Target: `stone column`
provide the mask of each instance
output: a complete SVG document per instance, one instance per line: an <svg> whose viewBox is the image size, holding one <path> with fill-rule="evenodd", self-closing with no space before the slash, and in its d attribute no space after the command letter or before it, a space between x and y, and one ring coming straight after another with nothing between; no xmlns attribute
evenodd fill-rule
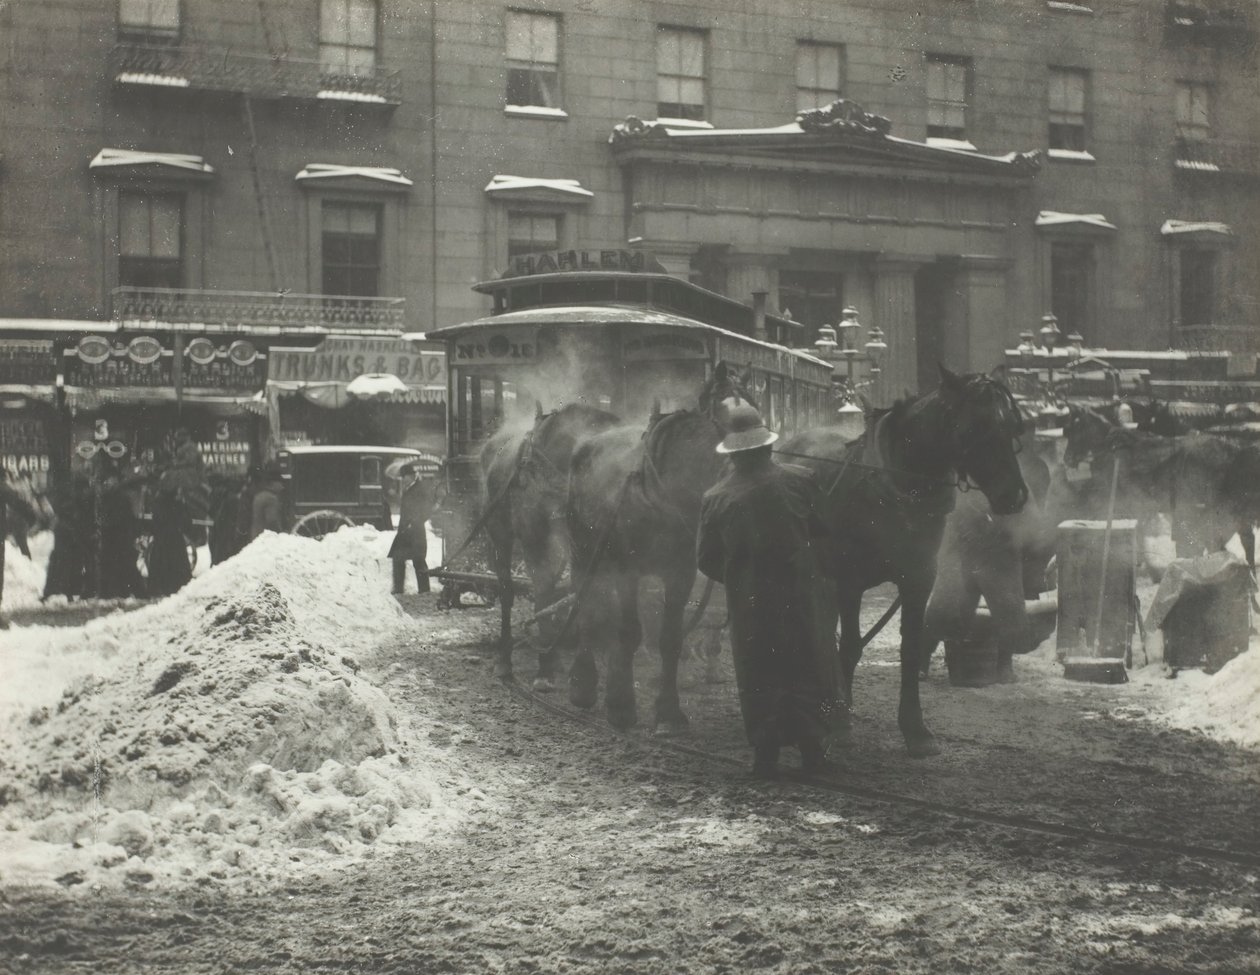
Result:
<svg viewBox="0 0 1260 975"><path fill-rule="evenodd" d="M915 272L921 262L893 257L877 259L874 265L874 303L866 325L878 324L883 331L888 348L882 359L880 376L870 389L868 396L876 406L887 407L898 398L918 392L917 327L915 304Z"/></svg>
<svg viewBox="0 0 1260 975"><path fill-rule="evenodd" d="M772 305L777 309L777 260L773 256L761 254L729 254L723 256L723 263L727 269L727 296L751 306L755 292L765 292L769 294Z"/></svg>

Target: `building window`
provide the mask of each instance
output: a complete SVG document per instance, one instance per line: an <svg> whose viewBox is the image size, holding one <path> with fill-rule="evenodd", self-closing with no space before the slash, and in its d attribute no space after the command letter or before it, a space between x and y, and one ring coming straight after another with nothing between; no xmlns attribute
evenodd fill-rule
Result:
<svg viewBox="0 0 1260 975"><path fill-rule="evenodd" d="M1200 82L1178 81L1176 88L1176 125L1178 137L1185 140L1204 141L1210 137L1210 113L1211 89L1209 85Z"/></svg>
<svg viewBox="0 0 1260 975"><path fill-rule="evenodd" d="M844 71L844 48L840 45L800 41L796 50L796 106L798 112L825 107L841 97Z"/></svg>
<svg viewBox="0 0 1260 975"><path fill-rule="evenodd" d="M926 67L927 111L927 134L929 138L964 140L966 136L966 121L971 68L970 59L928 54Z"/></svg>
<svg viewBox="0 0 1260 975"><path fill-rule="evenodd" d="M182 228L183 218L183 201L179 195L124 192L119 195L119 232L118 285L145 288L179 288L183 286Z"/></svg>
<svg viewBox="0 0 1260 975"><path fill-rule="evenodd" d="M381 210L379 206L364 204L324 203L321 208L322 240L322 290L323 294L368 297L379 296L381 264Z"/></svg>
<svg viewBox="0 0 1260 975"><path fill-rule="evenodd" d="M1216 271L1217 253L1211 250L1182 248L1179 255L1180 273L1180 321L1182 325L1209 325L1215 322Z"/></svg>
<svg viewBox="0 0 1260 975"><path fill-rule="evenodd" d="M703 31L660 26L657 35L657 65L658 117L669 118L703 120L706 116L705 93L705 35Z"/></svg>
<svg viewBox="0 0 1260 975"><path fill-rule="evenodd" d="M1088 73L1079 69L1051 68L1049 74L1049 148L1085 152L1087 136L1087 106Z"/></svg>
<svg viewBox="0 0 1260 975"><path fill-rule="evenodd" d="M559 33L560 19L555 15L508 10L506 23L507 105L560 109L559 74Z"/></svg>
<svg viewBox="0 0 1260 975"><path fill-rule="evenodd" d="M1058 320L1059 329L1066 336L1074 332L1084 335L1090 334L1090 316L1093 270L1093 248L1091 244L1059 242L1051 244L1050 267L1051 310Z"/></svg>
<svg viewBox="0 0 1260 975"><path fill-rule="evenodd" d="M555 251L560 249L560 232L561 216L557 214L546 214L511 211L508 214L508 255L509 261L519 255L547 251Z"/></svg>
<svg viewBox="0 0 1260 975"><path fill-rule="evenodd" d="M324 74L359 76L372 74L376 64L377 30L377 9L375 0L322 0L320 24L320 63Z"/></svg>
<svg viewBox="0 0 1260 975"><path fill-rule="evenodd" d="M155 43L178 41L180 31L180 0L119 0L118 15L119 34L125 40Z"/></svg>

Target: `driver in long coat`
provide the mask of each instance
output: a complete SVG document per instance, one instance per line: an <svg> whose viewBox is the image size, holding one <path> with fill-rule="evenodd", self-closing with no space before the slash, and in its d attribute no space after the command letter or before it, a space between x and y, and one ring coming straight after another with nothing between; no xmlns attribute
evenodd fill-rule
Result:
<svg viewBox="0 0 1260 975"><path fill-rule="evenodd" d="M819 492L808 471L775 463L770 450L778 435L767 429L755 408L743 404L730 412L727 435L716 450L729 456L732 469L704 495L698 539L699 571L726 587L738 695L747 737L754 750L753 775L774 778L781 746L798 746L805 770L823 768L829 733L840 729L847 714L838 700L835 664L836 646L826 607L834 592L826 570L826 529L817 511Z"/></svg>

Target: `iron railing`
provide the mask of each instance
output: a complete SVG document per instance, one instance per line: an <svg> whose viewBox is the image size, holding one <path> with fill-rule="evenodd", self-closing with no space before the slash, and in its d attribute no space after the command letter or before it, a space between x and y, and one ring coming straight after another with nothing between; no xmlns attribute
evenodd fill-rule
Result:
<svg viewBox="0 0 1260 975"><path fill-rule="evenodd" d="M1174 347L1188 351L1208 352L1260 353L1260 328L1241 325L1180 325L1172 329Z"/></svg>
<svg viewBox="0 0 1260 975"><path fill-rule="evenodd" d="M111 68L115 84L244 94L269 99L315 99L395 106L401 103L401 79L398 71L388 71L379 67L357 68L352 71L339 71L314 60L240 53L228 48L217 48L206 45L164 45L121 42L114 46Z"/></svg>
<svg viewBox="0 0 1260 975"><path fill-rule="evenodd" d="M1175 168L1180 171L1193 172L1217 173L1255 178L1260 176L1260 143L1248 142L1231 142L1212 139L1202 140L1178 138L1175 144L1173 156Z"/></svg>
<svg viewBox="0 0 1260 975"><path fill-rule="evenodd" d="M234 291L143 288L124 286L113 290L112 320L126 325L139 323L198 324L235 327L246 331L252 328L276 328L290 330L310 327L337 330L377 329L403 331L405 324L405 299L393 297L370 297Z"/></svg>

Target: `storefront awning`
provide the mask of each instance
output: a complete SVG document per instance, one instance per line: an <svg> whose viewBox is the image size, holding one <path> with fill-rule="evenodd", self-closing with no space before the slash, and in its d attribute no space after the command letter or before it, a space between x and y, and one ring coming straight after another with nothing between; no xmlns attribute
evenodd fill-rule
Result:
<svg viewBox="0 0 1260 975"><path fill-rule="evenodd" d="M408 404L441 404L445 402L446 387L433 385L411 386L403 384L404 388L385 396L356 395L347 389L352 383L333 381L298 381L268 380L268 390L282 397L300 395L315 404L327 408L340 408L355 400L369 399L386 402Z"/></svg>

